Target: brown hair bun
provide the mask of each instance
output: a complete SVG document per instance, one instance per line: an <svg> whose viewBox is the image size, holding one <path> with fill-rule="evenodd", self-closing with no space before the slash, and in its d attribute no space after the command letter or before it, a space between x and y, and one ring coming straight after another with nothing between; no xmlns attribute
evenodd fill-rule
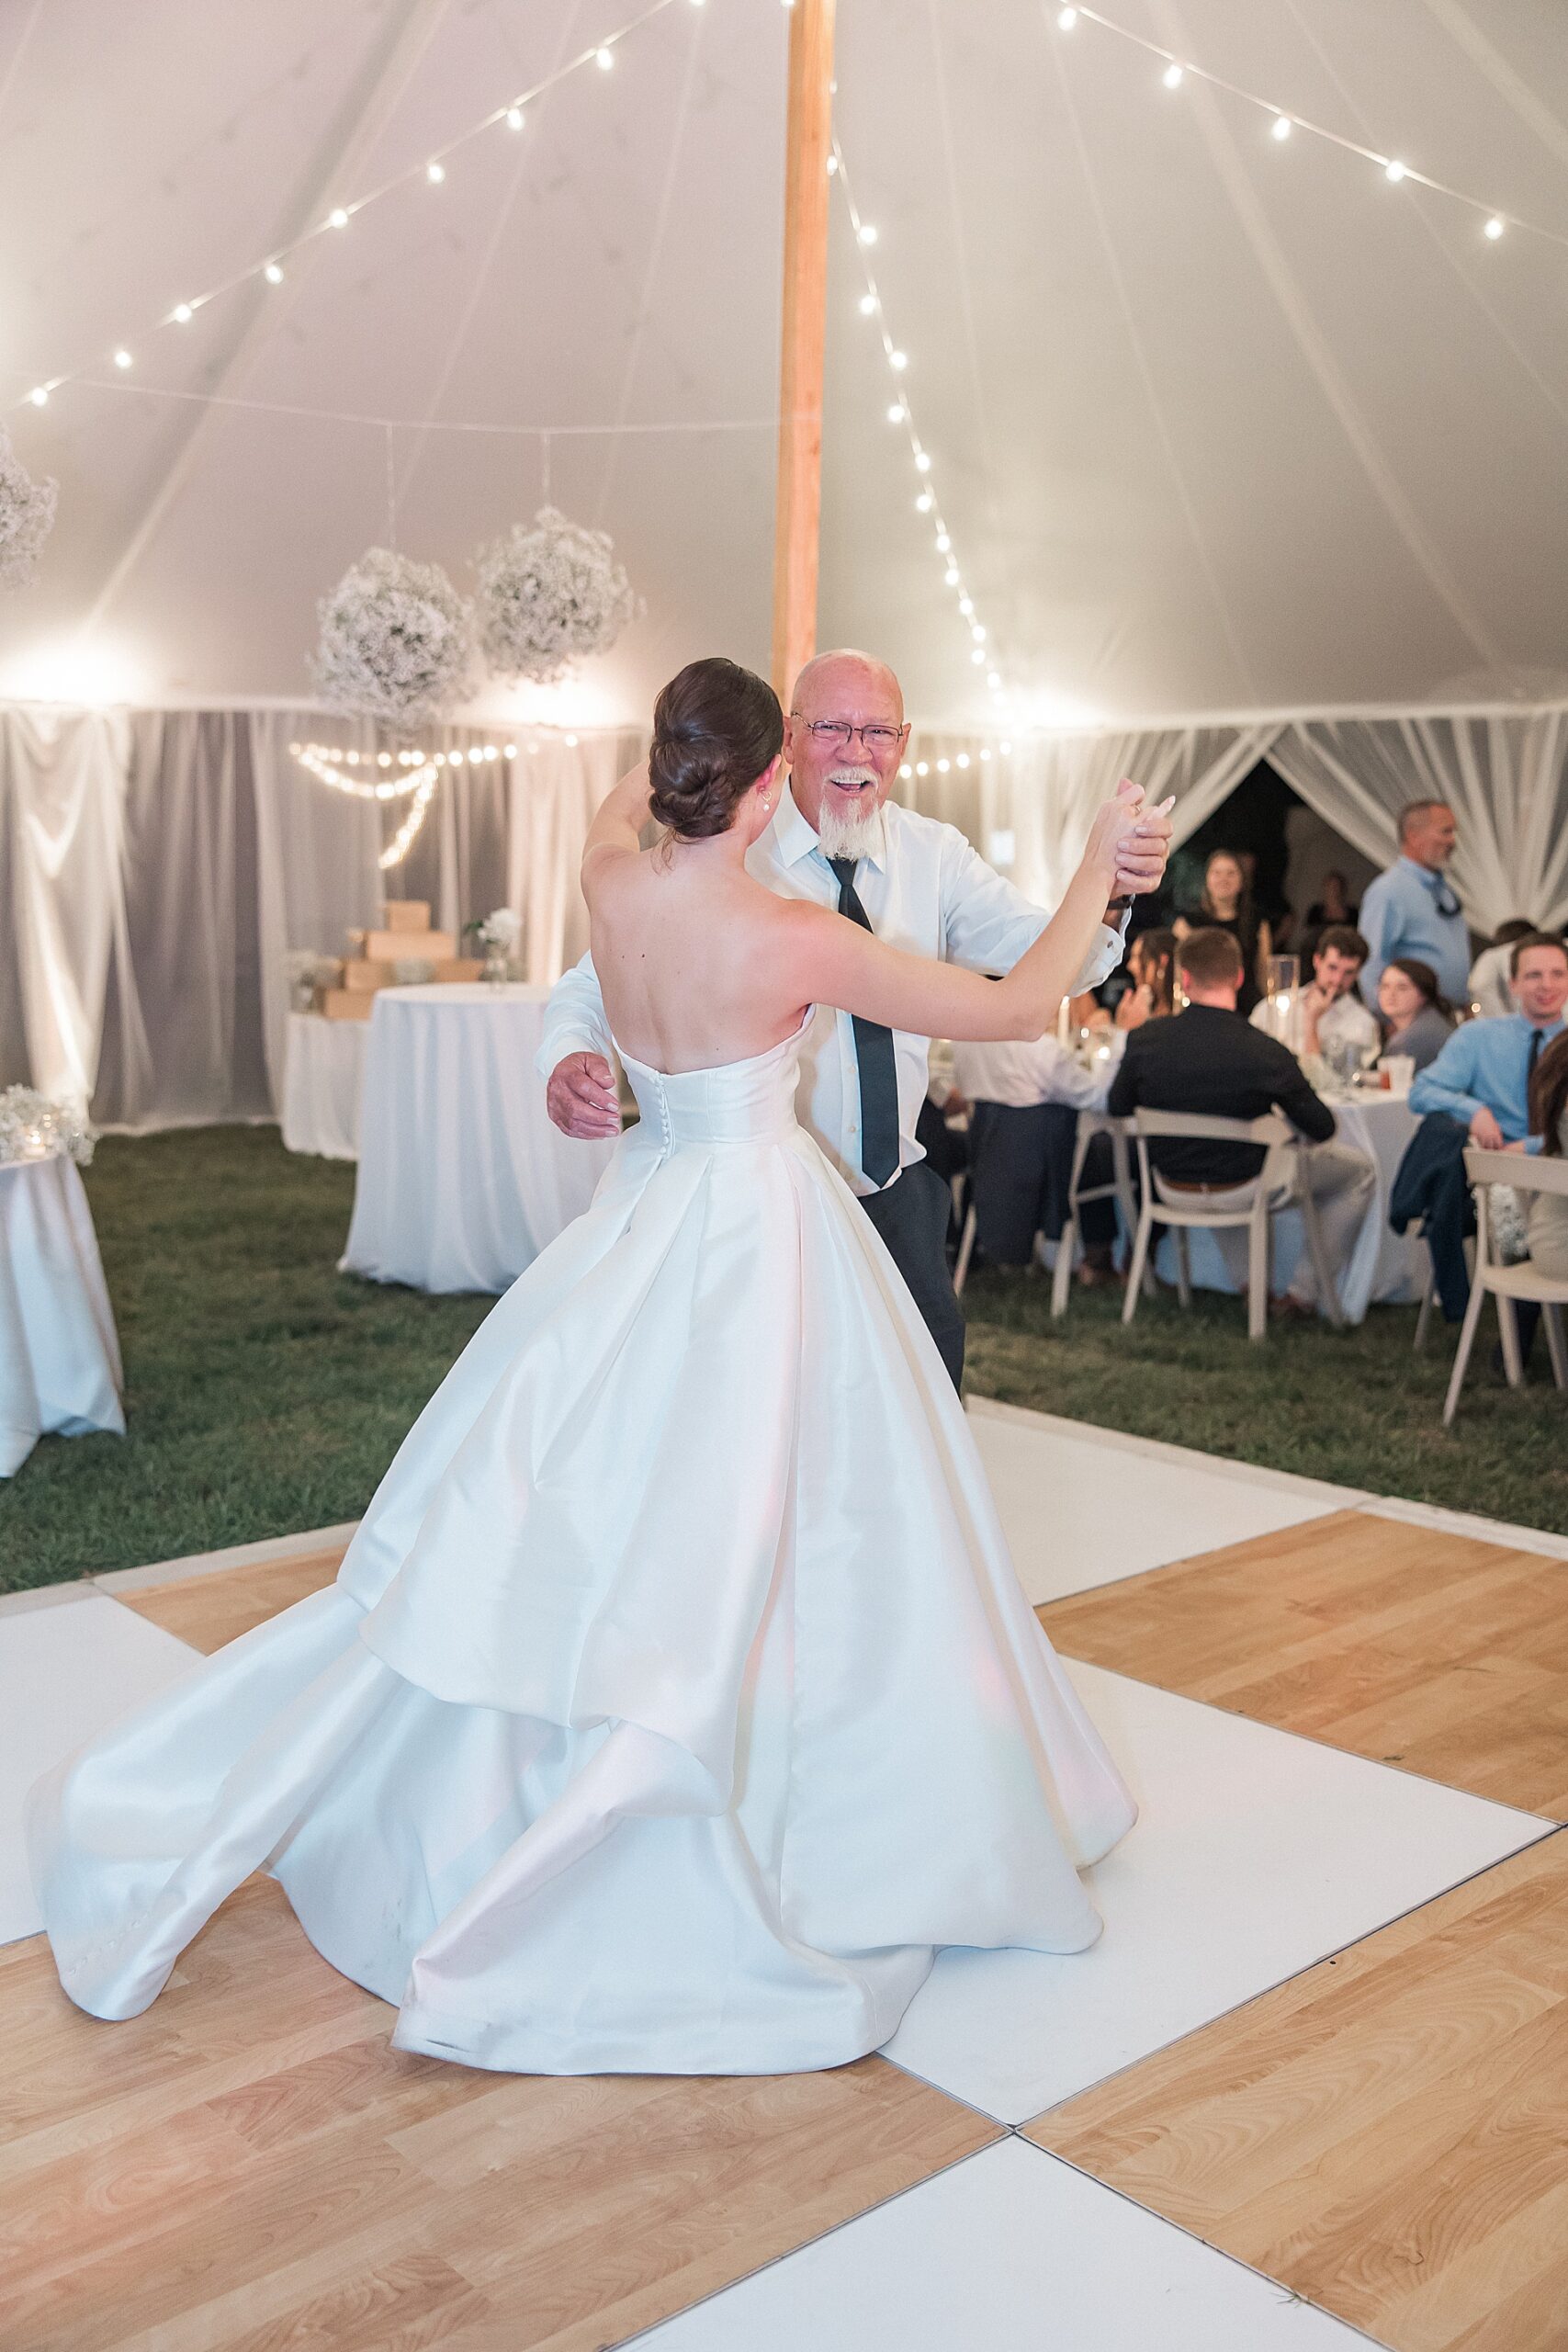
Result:
<svg viewBox="0 0 1568 2352"><path fill-rule="evenodd" d="M698 840L722 833L731 827L739 802L776 757L783 744L784 720L778 699L765 681L725 657L708 657L689 664L662 689L656 703L649 761L651 814L679 839Z"/></svg>

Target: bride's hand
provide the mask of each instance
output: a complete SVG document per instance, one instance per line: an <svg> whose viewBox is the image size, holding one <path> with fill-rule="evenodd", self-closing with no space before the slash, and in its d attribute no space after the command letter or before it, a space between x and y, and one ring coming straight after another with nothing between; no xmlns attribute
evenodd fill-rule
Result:
<svg viewBox="0 0 1568 2352"><path fill-rule="evenodd" d="M1082 864L1103 881L1108 898L1112 894L1124 853L1144 813L1144 790L1130 779L1123 778L1112 798L1102 804L1092 821Z"/></svg>

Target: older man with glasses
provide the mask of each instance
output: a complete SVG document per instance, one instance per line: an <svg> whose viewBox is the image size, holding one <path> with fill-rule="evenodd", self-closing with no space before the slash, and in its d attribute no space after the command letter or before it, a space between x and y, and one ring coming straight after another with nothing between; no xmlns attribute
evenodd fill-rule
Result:
<svg viewBox="0 0 1568 2352"><path fill-rule="evenodd" d="M846 650L818 655L799 673L784 742L791 786L747 859L753 876L780 895L817 899L898 947L990 973L1007 972L1039 934L1049 917L988 865L957 830L910 811L887 798L909 736L899 684L890 667L864 653ZM798 1115L859 1198L898 1267L957 1385L963 1363L964 1325L946 1261L948 1189L926 1161L915 1130L927 1091L930 1041L824 1007L817 1012L802 1054ZM553 1121L569 1136L613 1135L618 1126L610 1035L591 957L585 957L553 990L537 1061ZM1149 812L1130 839L1099 941L1074 989L1096 986L1118 964L1132 896L1159 888L1169 847L1169 819Z"/></svg>

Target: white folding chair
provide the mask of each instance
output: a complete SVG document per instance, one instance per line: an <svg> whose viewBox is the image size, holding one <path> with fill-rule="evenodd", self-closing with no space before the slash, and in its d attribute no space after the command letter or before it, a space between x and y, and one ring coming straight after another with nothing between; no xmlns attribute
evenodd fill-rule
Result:
<svg viewBox="0 0 1568 2352"><path fill-rule="evenodd" d="M1084 1203L1112 1198L1118 1201L1129 1235L1136 1231L1137 1213L1132 1185L1128 1142L1132 1130L1131 1121L1083 1109L1079 1112L1067 1193L1066 1217L1057 1242L1053 1279L1051 1314L1055 1319L1066 1314L1081 1225L1078 1211ZM1112 1157L1112 1180L1109 1182L1084 1188L1081 1178L1090 1143L1100 1135L1109 1136ZM1145 1268L1145 1284L1151 1296L1156 1289L1152 1268Z"/></svg>
<svg viewBox="0 0 1568 2352"><path fill-rule="evenodd" d="M1191 1303L1187 1234L1190 1228L1246 1228L1248 1233L1248 1330L1251 1340L1262 1340L1267 1333L1272 1215L1288 1206L1300 1206L1323 1309L1337 1329L1344 1324L1337 1286L1324 1249L1316 1205L1301 1168L1302 1154L1310 1148L1285 1118L1276 1112L1250 1121L1192 1114L1172 1114L1140 1108L1132 1114L1141 1169L1142 1200L1122 1307L1122 1324L1132 1322L1149 1256L1153 1227L1156 1222L1173 1227L1177 1247L1179 1300L1184 1307ZM1202 1193L1179 1193L1174 1200L1156 1194L1147 1149L1151 1138L1224 1141L1263 1146L1268 1156L1243 1204L1217 1211Z"/></svg>
<svg viewBox="0 0 1568 2352"><path fill-rule="evenodd" d="M1491 1235L1488 1189L1493 1183L1507 1184L1521 1193L1551 1193L1568 1196L1568 1160L1467 1148L1464 1154L1466 1174L1475 1199L1477 1235L1469 1303L1461 1333L1442 1416L1445 1427L1454 1419L1483 1301L1489 1292L1495 1299L1506 1373L1510 1387L1522 1385L1524 1372L1517 1314L1518 1302L1535 1302L1542 1307L1554 1380L1559 1389L1568 1388L1568 1342L1564 1337L1561 1310L1568 1302L1568 1281L1541 1274L1529 1261L1506 1265L1495 1257Z"/></svg>

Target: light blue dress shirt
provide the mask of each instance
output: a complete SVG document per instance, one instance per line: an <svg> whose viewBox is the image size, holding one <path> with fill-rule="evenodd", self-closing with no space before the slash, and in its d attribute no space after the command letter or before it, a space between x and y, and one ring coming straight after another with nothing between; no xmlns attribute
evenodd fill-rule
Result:
<svg viewBox="0 0 1568 2352"><path fill-rule="evenodd" d="M1461 1007L1467 1001L1471 956L1467 927L1457 896L1447 876L1404 856L1372 881L1363 895L1358 928L1368 942L1369 951L1359 982L1367 1002L1375 1005L1378 980L1386 964L1401 956L1419 958L1433 967L1442 993Z"/></svg>
<svg viewBox="0 0 1568 2352"><path fill-rule="evenodd" d="M1492 1111L1507 1142L1520 1141L1529 1136L1527 1086L1533 1024L1517 1012L1505 1017L1472 1020L1457 1029L1430 1065L1416 1076L1409 1096L1410 1109L1422 1115L1434 1112L1446 1112L1467 1126L1482 1107ZM1564 1022L1561 1019L1542 1030L1540 1052L1563 1033Z"/></svg>

